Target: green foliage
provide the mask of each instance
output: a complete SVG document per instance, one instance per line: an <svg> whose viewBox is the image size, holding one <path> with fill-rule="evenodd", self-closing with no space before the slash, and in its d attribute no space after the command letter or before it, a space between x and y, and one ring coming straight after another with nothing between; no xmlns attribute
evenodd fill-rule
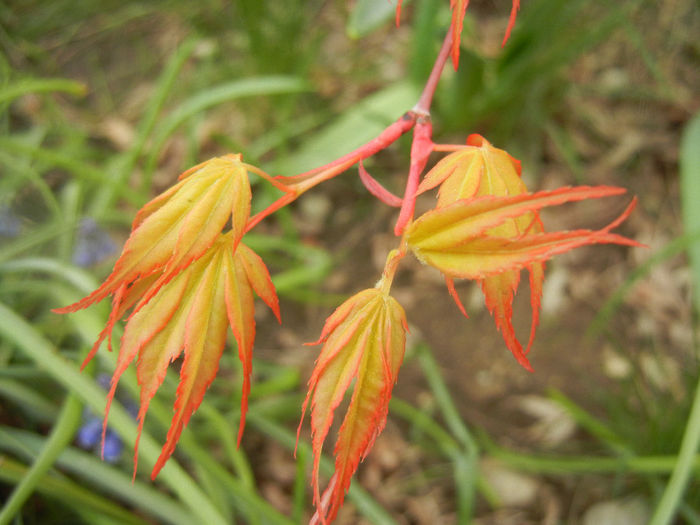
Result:
<svg viewBox="0 0 700 525"><path fill-rule="evenodd" d="M0 207L0 491L3 501L0 524L9 523L19 511L21 523L73 522L96 523L298 523L305 514L311 447L300 443L289 516L272 507L257 486L249 448L236 448L239 378L232 352L226 352L220 367L227 381L215 383L182 439L177 454L154 484L139 475L132 485L129 460L108 464L73 444L85 406L101 414L106 394L95 380L95 368L80 374L78 367L107 317L104 306L61 319L48 311L91 290L108 269L110 256L84 270L73 263L84 217L93 218L107 236L121 243L135 210L186 167L219 149L242 151L246 161L263 160L278 172L299 171L332 159L371 137L415 101L415 87L427 77L450 11L442 0L404 1L412 35L407 45L407 82L368 82L360 102L338 90L323 97L324 59L323 44L333 36L316 21L325 2L260 0L185 2L94 2L13 0L0 6ZM606 416L599 419L561 394L553 395L603 451L583 457L538 457L502 449L484 434L472 435L451 399L442 374L429 349L421 344L407 358L417 364L436 409L426 411L395 397L390 406L413 443L437 460L437 474L454 488L457 516L465 523L473 513L477 494L490 503L490 492L478 475L478 458L492 455L519 469L552 475L597 474L629 477L657 497L676 464L681 466L671 493L661 507L666 516L679 509L690 522L697 519L697 480L682 497L687 476L698 472L697 442L700 401L678 403L664 393L629 384L624 392L606 392L595 404ZM566 68L627 22L626 13L637 0L609 8L606 3L580 0L534 0L524 9L508 48L493 58L470 46L475 24L467 19L459 72L449 74L436 99L441 133L487 126L495 140L524 135L539 148L542 132L568 140L558 123L567 87ZM290 213L279 213L271 227L277 235L249 235L245 241L270 263L277 290L284 299L320 305L330 301L318 286L328 274L335 255L302 240ZM292 451L302 384L296 366L255 362L256 378L250 396L249 425L253 433ZM688 248L696 290L700 279L697 231L698 117L687 128L681 154L686 237L675 239L639 269L600 312L597 328L602 333L629 289L657 263ZM171 371L153 405L141 442L142 459L152 464L171 417L169 403L178 381ZM355 38L391 38L392 3L380 0L381 9L367 11L373 2L357 2L346 29ZM358 485L352 485L348 497L372 524L395 523L387 510ZM130 448L137 426L121 400L115 402L109 424ZM122 113L133 134L124 148L103 137L102 120ZM207 140L199 140L213 114L228 120ZM125 396L138 396L135 374L125 373ZM113 370L114 356L101 351L97 369ZM426 488L436 475L426 470L417 483ZM330 115L352 104L352 108L326 126ZM333 472L330 459L322 459L322 472ZM158 45L158 38L174 38L178 44ZM685 386L690 392L697 377L691 372ZM24 505L30 497L40 498L41 506ZM342 86L353 83L352 73L344 73Z"/></svg>
<svg viewBox="0 0 700 525"><path fill-rule="evenodd" d="M450 130L487 127L494 142L515 140L525 130L539 134L563 108L564 98L569 88L565 75L578 58L604 40L623 22L625 13L637 0L613 5L602 1L574 0L537 0L529 3L519 19L508 45L497 56L488 56L482 52L470 48L464 49L464 63L444 87L437 101L439 114ZM470 38L475 39L477 30L472 28Z"/></svg>
<svg viewBox="0 0 700 525"><path fill-rule="evenodd" d="M127 461L109 465L72 444L82 423L83 405L96 414L103 412L105 393L88 374L78 372L79 359L97 338L103 307L63 321L50 314L47 308L64 302L95 285L87 273L71 264L81 239L80 224L85 216L96 220L104 237L122 235L135 209L152 196L151 181L175 132L189 138L188 156L201 157L193 133L208 110L221 111L242 97L275 97L275 104L281 108L308 87L298 72L311 55L286 47L287 55L252 48L230 40L245 23L229 29L213 54L240 55L243 59L219 61L193 57L221 25L222 16L209 16L221 6L156 3L149 5L58 2L0 9L3 27L11 29L6 44L13 67L5 62L0 90L1 147L0 210L6 228L0 236L0 343L2 418L0 433L0 471L6 503L0 514L0 523L9 523L34 491L47 500L52 518L89 523L144 523L144 518L164 523L231 523L240 516L250 523L292 523L260 497L245 450L235 447L235 410L228 391L203 404L199 413L207 415L181 443L185 459L168 466L156 486L139 479L132 485ZM78 74L90 78L90 85L53 76L61 70L52 63L51 45L72 46L90 24L95 30L86 37L102 47L141 20L168 22L170 16L205 34L187 39L160 62L150 51L149 33L139 33L129 52L137 52L124 78L110 70L108 87L95 82L109 65L98 63ZM330 258L324 250L303 245L296 237L255 236L249 242L261 253L269 255L277 274L275 279L280 295L305 300L323 300L314 287L328 274ZM97 107L110 114L136 86L134 74L145 74L152 86L135 119L134 139L126 150L115 150L113 145L93 138L100 120L89 114ZM251 407L291 397L297 403L298 373L290 367L265 368L252 393ZM292 4L264 22L263 35L273 32L286 39L314 18L312 13ZM156 400L153 421L147 424L142 441L143 457L155 460L153 437L168 427L170 416L165 404ZM109 423L127 445L134 440L136 423L118 402ZM286 130L273 145L255 148L258 156L284 143L293 129L280 125ZM275 128L275 112L259 117L250 110L251 121ZM26 523L47 521L27 505L22 511ZM137 396L134 374L125 379L126 395ZM225 459L208 453L214 442L224 444ZM90 272L104 273L111 254L105 255ZM192 474L182 468L193 460L198 466ZM166 394L174 395L174 381L169 379ZM43 437L46 425L53 429L48 440ZM97 367L114 368L109 358ZM259 75L264 70L276 71L276 76ZM191 159L185 158L175 172L189 164ZM286 68L297 76L279 76ZM231 372L237 369L231 362L223 363ZM72 474L70 482L56 471ZM297 487L303 497L305 482Z"/></svg>
<svg viewBox="0 0 700 525"><path fill-rule="evenodd" d="M691 267L691 276L694 286L694 301L697 311L700 311L700 210L697 205L697 196L700 192L700 147L700 114L696 114L684 130L680 151L680 163L681 189L684 226L686 233L692 240L687 248Z"/></svg>

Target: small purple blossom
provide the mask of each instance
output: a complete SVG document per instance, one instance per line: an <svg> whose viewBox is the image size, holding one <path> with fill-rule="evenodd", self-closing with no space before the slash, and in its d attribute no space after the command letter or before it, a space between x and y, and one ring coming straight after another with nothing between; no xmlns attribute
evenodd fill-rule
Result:
<svg viewBox="0 0 700 525"><path fill-rule="evenodd" d="M77 236L76 246L73 255L73 263L82 267L88 267L101 261L113 254L117 252L117 246L105 231L91 217L86 217L81 220Z"/></svg>
<svg viewBox="0 0 700 525"><path fill-rule="evenodd" d="M9 207L0 204L0 237L4 237L13 238L19 236L21 225L20 220L12 211Z"/></svg>
<svg viewBox="0 0 700 525"><path fill-rule="evenodd" d="M80 447L89 450L97 446L101 438L102 426L102 422L100 418L96 417L90 417L86 420L84 414L84 419L85 423L83 425L78 431L77 438L77 442Z"/></svg>
<svg viewBox="0 0 700 525"><path fill-rule="evenodd" d="M91 450L102 455L105 462L112 463L117 462L121 456L123 449L123 442L117 433L109 427L105 430L104 442L102 442L103 419L86 407L83 412L83 424L78 431L76 437L77 445L84 449ZM96 381L105 391L110 388L110 376L106 374L98 374ZM139 408L129 399L123 401L127 411L135 418Z"/></svg>
<svg viewBox="0 0 700 525"><path fill-rule="evenodd" d="M111 377L107 374L103 373L99 373L96 378L96 382L106 391L109 390L111 381Z"/></svg>
<svg viewBox="0 0 700 525"><path fill-rule="evenodd" d="M102 451L104 461L111 463L115 463L121 456L123 449L123 443L120 437L112 430L108 428L105 435Z"/></svg>

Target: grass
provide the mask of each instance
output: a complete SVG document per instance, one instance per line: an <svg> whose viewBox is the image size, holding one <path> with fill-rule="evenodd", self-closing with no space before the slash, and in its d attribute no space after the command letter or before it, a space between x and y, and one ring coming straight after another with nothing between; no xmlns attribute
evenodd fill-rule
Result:
<svg viewBox="0 0 700 525"><path fill-rule="evenodd" d="M112 465L77 447L75 440L86 407L98 414L104 409L105 393L96 380L98 372L113 370L115 356L101 350L95 363L81 374L79 365L107 318L104 304L64 318L49 311L90 291L108 271L115 254L94 254L98 261L84 269L73 261L85 218L94 220L101 234L122 243L135 210L191 164L233 149L272 172L293 173L326 162L367 140L413 104L450 15L446 3L434 0L407 1L401 30L391 28L391 11L373 13L363 1L351 9L318 1L243 0L228 6L215 2L58 2L13 2L0 8L0 211L0 491L4 498L0 523L297 523L310 516L310 446L303 439L285 486L287 508L270 498L258 464L270 442L291 454L305 376L290 360L257 361L244 446L236 448L239 372L233 350L226 351L219 375L179 444L176 453L154 483L143 473L155 460L169 421L177 379L172 370L151 406L140 447L140 470L132 484L129 450L137 427L128 410L129 400L139 396L134 372L127 372L109 423L127 447L124 457ZM700 392L695 360L691 358L684 388L696 395L681 403L642 382L643 370L592 400L573 400L563 391L550 396L575 420L583 435L573 453L513 449L468 420L429 344L421 342L406 357L432 401L434 410L423 410L414 399L394 398L390 417L425 458L406 484L405 501L434 483L450 495L447 511L463 524L498 507L494 491L479 473L480 460L487 457L548 480L601 474L612 487L619 478L626 480L618 494L640 493L651 503L654 525L669 523L678 515L689 523L700 523L699 490ZM541 160L552 144L567 169L582 178L588 158L576 149L566 116L567 90L586 91L569 81L572 66L612 40L638 50L657 97L670 101L674 89L659 55L633 20L642 3L630 0L607 10L602 2L534 0L524 9L510 45L495 57L474 43L490 13L474 11L466 23L463 69L447 74L437 96L436 131L448 135L482 131ZM321 285L340 261L322 237L299 232L296 210L284 210L245 239L273 268L276 288L290 310L307 308L325 312L340 299ZM700 225L691 195L697 195L697 117L687 126L680 152L684 229L642 263L599 310L591 331L617 345L613 325L630 291L660 265L686 250L698 300ZM351 506L371 524L397 523L396 505L354 483L348 493ZM389 153L376 161L386 173L404 170ZM256 187L257 208L276 197L261 185ZM334 55L332 51L346 32L358 40ZM384 56L379 48L394 38L399 58ZM353 182L338 186L356 199ZM323 458L324 476L332 470L331 459ZM393 62L405 65L397 81ZM640 420L649 432L633 431ZM359 82L358 91L343 89Z"/></svg>

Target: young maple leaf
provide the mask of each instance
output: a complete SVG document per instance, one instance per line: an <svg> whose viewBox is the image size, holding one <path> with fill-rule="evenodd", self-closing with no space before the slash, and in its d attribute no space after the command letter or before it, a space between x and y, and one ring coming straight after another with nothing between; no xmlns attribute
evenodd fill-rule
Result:
<svg viewBox="0 0 700 525"><path fill-rule="evenodd" d="M179 178L180 182L147 203L137 214L132 225L132 231L112 272L96 290L76 303L53 310L57 314L75 312L112 295L112 309L107 323L82 365L81 370L93 357L106 337L111 351L111 333L115 324L133 307L137 311L151 299L159 289L192 261L203 254L219 235L227 222L231 220L233 236L233 250L243 234L250 214L251 191L247 173L248 166L241 162L241 154L211 159L184 172Z"/></svg>
<svg viewBox="0 0 700 525"><path fill-rule="evenodd" d="M136 216L131 234L112 272L101 286L90 295L74 304L53 311L60 313L72 312L112 295L112 308L107 322L82 366L91 360L106 337L111 348L111 334L116 322L129 312L107 401L103 431L119 379L131 362L138 357L137 376L141 391L140 408L138 416L140 435L150 400L163 381L168 365L184 351L174 415L163 449L151 474L154 478L170 456L181 433L217 372L219 359L225 345L227 326L231 327L237 343L244 376L238 440L243 432L250 384L252 348L255 335L253 290L267 303L279 319L278 300L268 272L262 260L251 250L240 242L249 218L251 194L247 171L254 168L242 163L239 154L209 160L183 173L179 183L145 205ZM138 446L137 436L134 463L134 476L136 472ZM230 219L232 228L226 233L221 232Z"/></svg>
<svg viewBox="0 0 700 525"><path fill-rule="evenodd" d="M613 243L639 247L637 242L609 232L628 216L634 206L634 201L618 219L601 230L578 230L566 232L545 233L537 211L541 208L581 200L622 194L625 189L610 187L578 187L529 193L520 177L520 163L504 151L494 147L481 136L471 135L467 144L443 159L428 173L419 188L419 193L440 185L436 209L423 214L407 229L407 243L419 260L437 268L445 275L449 292L462 312L466 313L454 289L453 278L475 279L480 283L488 307L511 352L524 367L531 371L526 355L531 347L538 322L544 275L544 261L555 255L583 245L601 243ZM530 272L532 319L530 338L526 351L516 337L512 323L512 305L522 268Z"/></svg>
<svg viewBox="0 0 700 525"><path fill-rule="evenodd" d="M255 253L241 242L234 250L234 234L230 232L219 237L203 256L192 263L158 291L148 303L131 315L126 325L108 397L105 418L105 428L111 402L122 374L138 355L137 376L141 391L138 421L140 435L149 403L164 379L168 365L184 351L184 359L180 371L180 382L174 407L175 412L164 446L152 472L154 478L172 453L182 431L192 414L200 404L206 390L216 374L220 357L226 342L227 325L231 327L238 345L238 351L243 370L242 406L238 437L240 441L244 426L250 382L252 350L255 334L253 291L258 293L279 318L277 298L265 265ZM138 446L137 438L134 463L136 469Z"/></svg>
<svg viewBox="0 0 700 525"><path fill-rule="evenodd" d="M158 274L157 278L149 287L150 293L143 297L141 305L145 304L160 287L191 262L201 256L214 241L230 219L233 233L233 248L243 236L250 212L251 193L246 164L241 162L241 155L229 155L209 160L183 173L180 177L180 182L146 204L137 214L132 225L132 231L112 272L94 292L74 304L54 310L57 314L77 311L103 299L109 295L116 295L150 276Z"/></svg>
<svg viewBox="0 0 700 525"><path fill-rule="evenodd" d="M302 422L307 406L311 401L311 417L313 460L312 483L317 516L323 523L333 520L342 504L352 477L360 461L365 458L385 424L392 390L404 355L406 326L405 312L397 301L380 287L359 292L344 303L326 320L320 339L315 344L324 343L309 382L309 388L302 410ZM323 445L333 421L334 413L354 379L355 384L351 400L339 432L335 448L335 472L322 498L320 494L318 474Z"/></svg>

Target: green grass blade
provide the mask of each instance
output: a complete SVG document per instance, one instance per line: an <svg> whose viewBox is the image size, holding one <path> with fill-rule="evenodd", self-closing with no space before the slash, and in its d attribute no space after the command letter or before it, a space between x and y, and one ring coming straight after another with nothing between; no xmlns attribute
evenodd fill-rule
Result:
<svg viewBox="0 0 700 525"><path fill-rule="evenodd" d="M86 86L82 83L66 79L57 79L45 78L43 79L24 79L4 86L0 86L0 104L10 101L18 97L31 93L54 92L64 92L78 96L84 96L87 91Z"/></svg>
<svg viewBox="0 0 700 525"><path fill-rule="evenodd" d="M160 111L164 104L178 77L179 72L194 50L196 42L193 38L182 44L170 60L163 72L153 95L149 102L147 111L139 125L138 134L126 157L120 179L122 183L128 177L144 147L147 138L154 128Z"/></svg>
<svg viewBox="0 0 700 525"><path fill-rule="evenodd" d="M449 392L430 349L425 345L420 345L416 350L422 370L435 397L440 410L450 431L465 448L469 452L474 454L478 453L478 448L475 441L458 412L453 400Z"/></svg>
<svg viewBox="0 0 700 525"><path fill-rule="evenodd" d="M548 396L553 400L567 412L581 428L602 442L614 452L621 455L628 455L632 453L628 446L625 444L624 440L607 426L592 415L559 390L551 389Z"/></svg>
<svg viewBox="0 0 700 525"><path fill-rule="evenodd" d="M104 171L82 160L43 145L35 145L15 137L0 137L0 148L17 156L29 157L50 167L56 167L67 171L75 178L86 183L100 183L101 191L115 193L118 188L121 195L134 205L140 205L143 199L140 193L136 192L116 179L107 177Z"/></svg>
<svg viewBox="0 0 700 525"><path fill-rule="evenodd" d="M129 475L102 461L97 457L91 454L71 448L66 448L58 458L57 465L81 478L128 503L139 506L147 513L173 523L187 523L194 519L182 506L172 501L161 492L147 484L139 481L133 481ZM27 447L33 450L37 450L43 445L43 439L28 432L10 428L0 428L0 435L13 437ZM4 443L2 448L7 448Z"/></svg>
<svg viewBox="0 0 700 525"><path fill-rule="evenodd" d="M469 523L473 512L473 505L478 474L477 455L471 451L467 451L446 431L427 414L404 401L394 397L390 403L390 409L392 413L404 419L410 424L420 429L435 442L442 453L450 460L453 472L456 495L457 515L459 523Z"/></svg>
<svg viewBox="0 0 700 525"><path fill-rule="evenodd" d="M23 252L28 251L52 240L58 235L67 230L65 226L61 224L50 223L42 225L11 241L4 244L0 253L0 263L11 260Z"/></svg>
<svg viewBox="0 0 700 525"><path fill-rule="evenodd" d="M677 459L668 484L655 510L649 525L666 525L672 523L680 504L691 473L697 469L697 452L700 441L700 382L698 382L690 414Z"/></svg>
<svg viewBox="0 0 700 525"><path fill-rule="evenodd" d="M252 522L256 520L258 516L265 522L272 525L293 525L291 521L283 515L258 494L249 488L240 480L231 475L212 455L209 450L198 445L195 441L192 432L183 433L178 444L189 456L193 461L208 471L212 478L216 479L222 488L226 490L236 502L236 508Z"/></svg>
<svg viewBox="0 0 700 525"><path fill-rule="evenodd" d="M0 274L4 273L19 272L29 272L33 271L42 272L46 272L61 278L85 294L95 288L94 279L84 270L70 264L64 263L55 259L39 257L29 257L0 263Z"/></svg>
<svg viewBox="0 0 700 525"><path fill-rule="evenodd" d="M73 502L77 510L81 509L94 512L98 515L111 517L124 525L147 525L147 522L133 515L119 506L104 498L96 495L91 491L65 479L61 479L52 475L45 475L37 487L38 492L63 502L68 501ZM26 476L29 469L5 456L0 456L0 480L10 483L16 483ZM18 519L17 523L22 523Z"/></svg>
<svg viewBox="0 0 700 525"><path fill-rule="evenodd" d="M90 486L101 490L124 502L140 508L144 512L164 522L181 525L192 523L196 518L181 505L148 484L137 480L132 481L131 476L101 460L95 455L67 446L56 459L56 465L66 472L70 472ZM5 450L20 453L15 444L20 443L32 453L36 453L43 447L46 440L30 432L6 427L0 427L0 447Z"/></svg>
<svg viewBox="0 0 700 525"><path fill-rule="evenodd" d="M22 318L4 304L0 302L0 335L12 342L49 375L61 384L68 390L73 392L98 413L103 410L105 401L105 392L88 378L80 373L77 367L60 356L46 339ZM192 479L176 462L171 460L161 472L160 479L174 491L178 496L203 523L225 525L226 521L213 506L206 496ZM123 439L133 446L136 434L136 423L121 405L115 402L110 413L110 420ZM155 463L160 451L152 437L144 432L141 439L140 449L149 463Z"/></svg>
<svg viewBox="0 0 700 525"><path fill-rule="evenodd" d="M26 500L30 497L41 480L54 463L57 457L73 438L81 420L81 410L82 406L78 398L74 394L69 394L64 402L50 435L41 451L32 465L10 495L0 512L0 525L7 525L18 514Z"/></svg>
<svg viewBox="0 0 700 525"><path fill-rule="evenodd" d="M394 18L396 7L395 3L382 0L358 0L352 9L346 28L346 32L349 37L353 39L357 39L367 35L380 27L390 19ZM404 8L409 2L406 0L403 2Z"/></svg>
<svg viewBox="0 0 700 525"><path fill-rule="evenodd" d="M293 509L291 515L294 522L301 523L307 495L307 483L306 466L309 460L308 458L307 449L303 448L297 451L297 465L295 479L293 487Z"/></svg>
<svg viewBox="0 0 700 525"><path fill-rule="evenodd" d="M150 177L154 170L161 150L165 142L178 127L189 118L209 108L226 102L244 97L274 95L296 93L308 90L308 86L300 78L285 76L268 76L264 77L255 77L238 80L219 85L197 93L184 102L163 120L154 133L153 145L149 159L147 163L142 189L150 187Z"/></svg>
<svg viewBox="0 0 700 525"><path fill-rule="evenodd" d="M8 155L6 151L0 150L0 162L5 173L11 173L10 177L14 176L28 185L34 186L41 196L48 210L52 212L55 220L60 220L61 212L60 206L53 191L36 170L25 162L21 162L16 158L11 155Z"/></svg>
<svg viewBox="0 0 700 525"><path fill-rule="evenodd" d="M639 456L617 457L583 456L541 456L518 453L502 448L490 443L484 447L485 453L511 467L523 471L546 475L554 475L569 476L577 474L612 473L617 473L654 475L667 474L673 470L677 462L676 456ZM700 455L691 455L687 460L687 467L690 472L700 473Z"/></svg>
<svg viewBox="0 0 700 525"><path fill-rule="evenodd" d="M138 159L142 153L147 139L154 128L159 114L178 77L179 73L185 62L191 55L194 49L196 41L191 39L181 45L168 62L158 82L153 95L149 101L146 112L139 125L136 137L133 144L125 154L117 160L116 176L109 180L110 184L101 189L95 197L91 206L91 216L102 217L105 212L113 207L114 199L117 194L116 187L121 187L120 191L127 190L126 183L134 168Z"/></svg>
<svg viewBox="0 0 700 525"><path fill-rule="evenodd" d="M451 435L437 423L426 413L413 406L409 403L396 397L392 397L390 404L391 413L405 420L413 426L419 429L423 432L435 442L442 453L451 458L459 449L459 445Z"/></svg>
<svg viewBox="0 0 700 525"><path fill-rule="evenodd" d="M232 466L240 479L241 483L247 488L252 491L255 487L255 481L252 469L244 451L236 443L236 430L228 419L223 416L220 412L207 403L202 403L200 409L202 413L211 423L215 429Z"/></svg>
<svg viewBox="0 0 700 525"><path fill-rule="evenodd" d="M684 226L687 234L693 236L693 241L687 248L691 268L692 278L694 285L693 291L696 310L700 311L700 236L700 206L698 206L698 196L700 196L700 113L698 113L685 128L682 139L680 150L681 195Z"/></svg>
<svg viewBox="0 0 700 525"><path fill-rule="evenodd" d="M678 511L693 468L693 462L700 444L700 381L698 381L692 406L676 463L667 486L653 514L650 525L665 525L671 523ZM684 223L686 231L691 234L700 233L700 209L697 204L697 197L700 193L700 114L697 114L687 126L683 135L680 154L681 190ZM700 241L696 239L688 248L692 277L694 284L694 300L697 311L700 304Z"/></svg>
<svg viewBox="0 0 700 525"><path fill-rule="evenodd" d="M10 400L19 406L24 413L45 423L48 423L54 420L56 413L56 407L32 388L16 380L0 377L0 397ZM3 372L9 371L6 369L15 367L7 367Z"/></svg>

